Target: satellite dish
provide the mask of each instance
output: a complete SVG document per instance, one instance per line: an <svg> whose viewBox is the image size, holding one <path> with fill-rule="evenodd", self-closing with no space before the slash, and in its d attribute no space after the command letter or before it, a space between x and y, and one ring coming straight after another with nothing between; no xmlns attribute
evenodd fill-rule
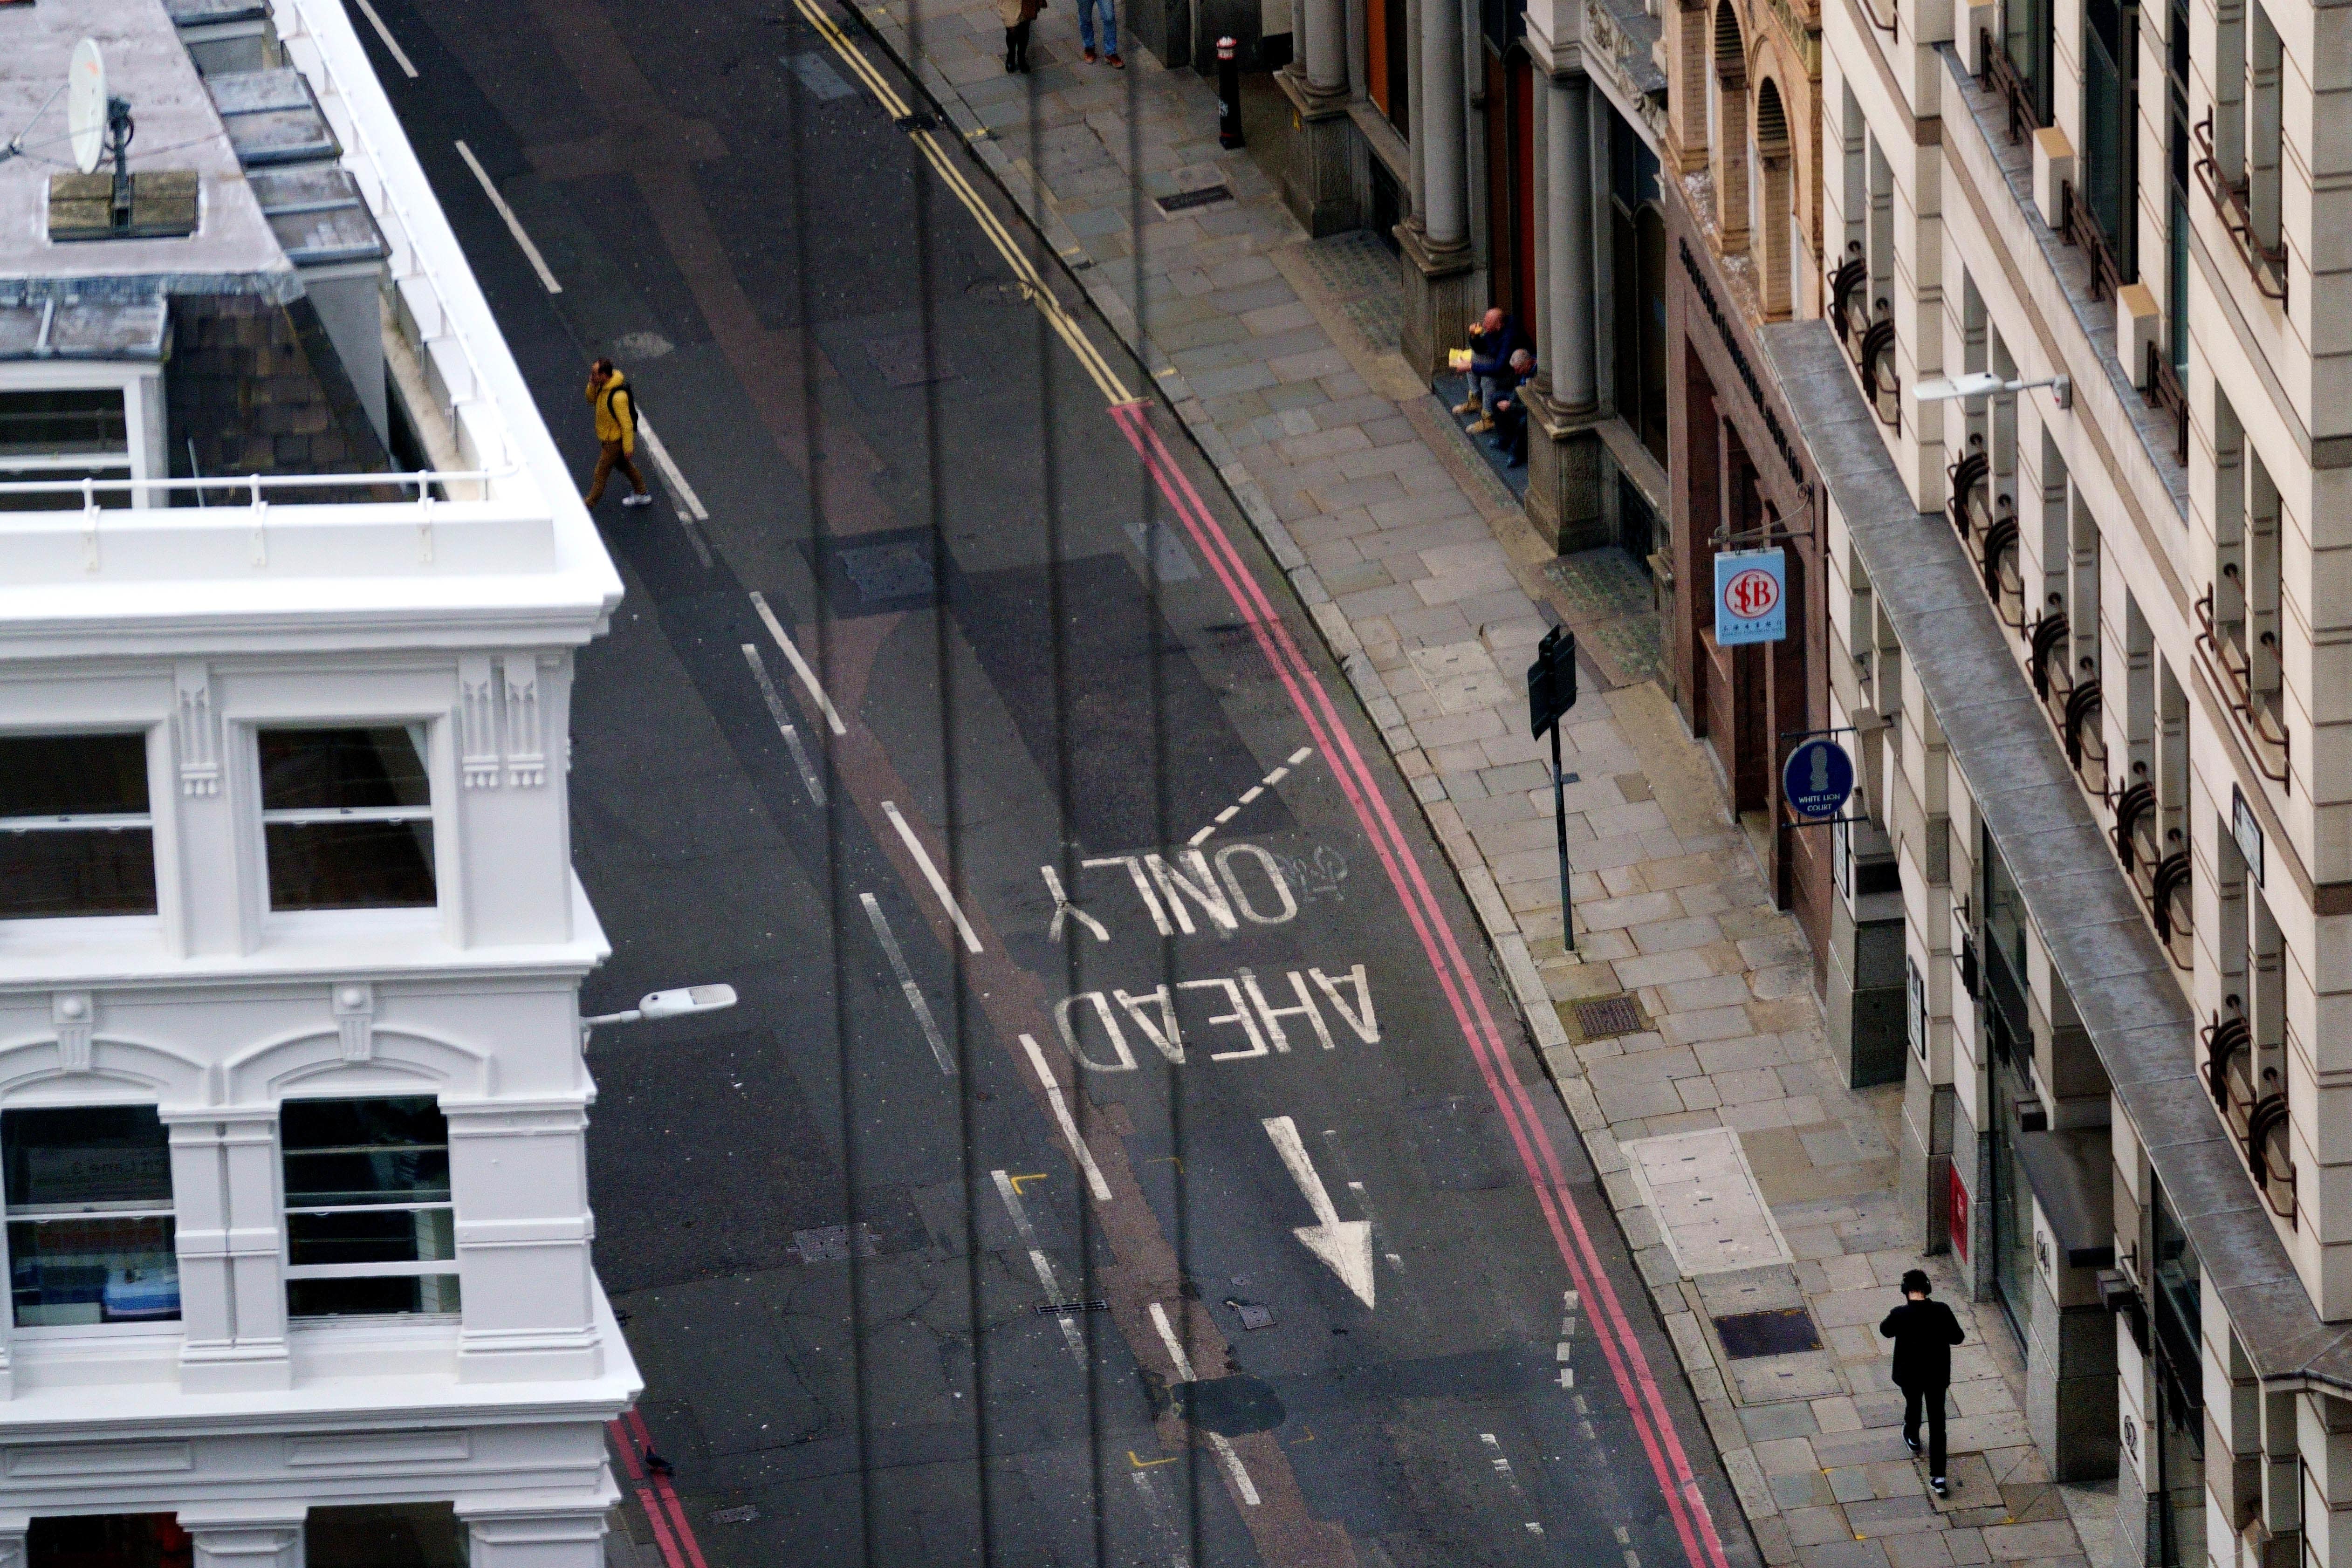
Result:
<svg viewBox="0 0 2352 1568"><path fill-rule="evenodd" d="M109 99L105 68L96 40L86 37L75 46L68 66L68 118L71 152L76 164L84 174L97 172L104 153L109 114Z"/></svg>

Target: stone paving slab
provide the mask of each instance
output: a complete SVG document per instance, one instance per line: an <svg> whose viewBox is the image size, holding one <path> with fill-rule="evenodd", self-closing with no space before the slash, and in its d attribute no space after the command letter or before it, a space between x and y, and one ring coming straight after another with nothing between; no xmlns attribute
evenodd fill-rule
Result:
<svg viewBox="0 0 2352 1568"><path fill-rule="evenodd" d="M1393 266L1364 235L1307 241L1251 154L1217 147L1214 91L1192 72L1166 70L1131 38L1125 75L1079 64L1072 11L1055 5L1038 19L1032 78L1002 74L993 0L890 0L863 11L1146 368L1223 479L1325 638L1411 785L1490 940L1544 1062L1602 1178L1766 1561L1828 1568L1969 1568L1984 1563L2077 1564L2111 1538L2114 1489L2053 1487L2030 1442L2020 1404L2023 1370L2004 1326L1961 1298L1948 1260L1926 1260L1971 1341L1955 1354L1953 1499L1937 1502L1902 1443L1875 1324L1916 1257L1901 1250L1893 1141L1899 1091L1846 1092L1828 1051L1802 934L1770 901L1749 840L1724 810L1716 767L1656 682L1658 633L1646 579L1621 551L1556 557L1456 422L1397 354ZM1698 1134L1729 1140L1784 1251L1767 1268L1687 1278L1629 1160L1647 1141ZM1516 675L1550 624L1577 630L1587 694L1563 727L1576 951L1563 942L1549 771L1524 724ZM1822 1333L1821 1352L1733 1360L1710 1320L1759 1302L1806 1306ZM1587 1039L1576 1003L1620 995L1634 1004L1638 1031ZM1150 198L1219 183L1234 198L1170 217Z"/></svg>

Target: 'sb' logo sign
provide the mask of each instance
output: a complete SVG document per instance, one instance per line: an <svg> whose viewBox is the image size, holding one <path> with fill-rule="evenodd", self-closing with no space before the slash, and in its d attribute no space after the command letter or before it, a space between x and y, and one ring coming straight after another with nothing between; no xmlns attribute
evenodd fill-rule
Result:
<svg viewBox="0 0 2352 1568"><path fill-rule="evenodd" d="M1726 604L1738 618L1753 620L1767 615L1779 604L1780 596L1780 585L1770 574L1760 570L1750 569L1740 571L1732 579L1726 591Z"/></svg>
<svg viewBox="0 0 2352 1568"><path fill-rule="evenodd" d="M1786 635L1785 583L1785 553L1780 548L1719 553L1715 557L1716 609L1715 630L1717 643L1724 646L1783 640Z"/></svg>

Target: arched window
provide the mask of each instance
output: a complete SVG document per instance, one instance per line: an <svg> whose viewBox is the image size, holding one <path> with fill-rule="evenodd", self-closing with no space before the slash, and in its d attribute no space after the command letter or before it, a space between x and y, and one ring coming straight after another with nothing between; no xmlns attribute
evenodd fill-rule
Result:
<svg viewBox="0 0 2352 1568"><path fill-rule="evenodd" d="M1717 216L1724 252L1734 255L1747 248L1750 199L1748 184L1748 100L1745 48L1738 21L1729 0L1717 0L1713 31L1714 84L1710 134L1712 172L1717 193Z"/></svg>
<svg viewBox="0 0 2352 1568"><path fill-rule="evenodd" d="M1793 232L1794 150L1782 99L1776 83L1769 78L1759 84L1755 99L1754 152L1757 172L1753 183L1755 207L1754 227L1760 239L1757 255L1762 306L1767 319L1785 319L1791 313L1794 301L1793 255L1796 236Z"/></svg>

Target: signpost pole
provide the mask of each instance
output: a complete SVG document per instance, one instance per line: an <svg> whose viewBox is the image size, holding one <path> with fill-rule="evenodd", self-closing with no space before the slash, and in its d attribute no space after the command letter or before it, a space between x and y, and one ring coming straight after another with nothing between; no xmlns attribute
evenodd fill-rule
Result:
<svg viewBox="0 0 2352 1568"><path fill-rule="evenodd" d="M1570 955L1576 953L1564 795L1564 776L1559 720L1577 700L1574 636L1555 625L1545 636L1527 674L1531 738L1549 733L1555 799L1556 831L1559 865L1563 950Z"/></svg>
<svg viewBox="0 0 2352 1568"><path fill-rule="evenodd" d="M1556 826L1561 898L1564 950L1571 954L1575 952L1570 862L1567 840L1561 743L1559 719L1555 718L1550 727L1551 761L1554 779Z"/></svg>

